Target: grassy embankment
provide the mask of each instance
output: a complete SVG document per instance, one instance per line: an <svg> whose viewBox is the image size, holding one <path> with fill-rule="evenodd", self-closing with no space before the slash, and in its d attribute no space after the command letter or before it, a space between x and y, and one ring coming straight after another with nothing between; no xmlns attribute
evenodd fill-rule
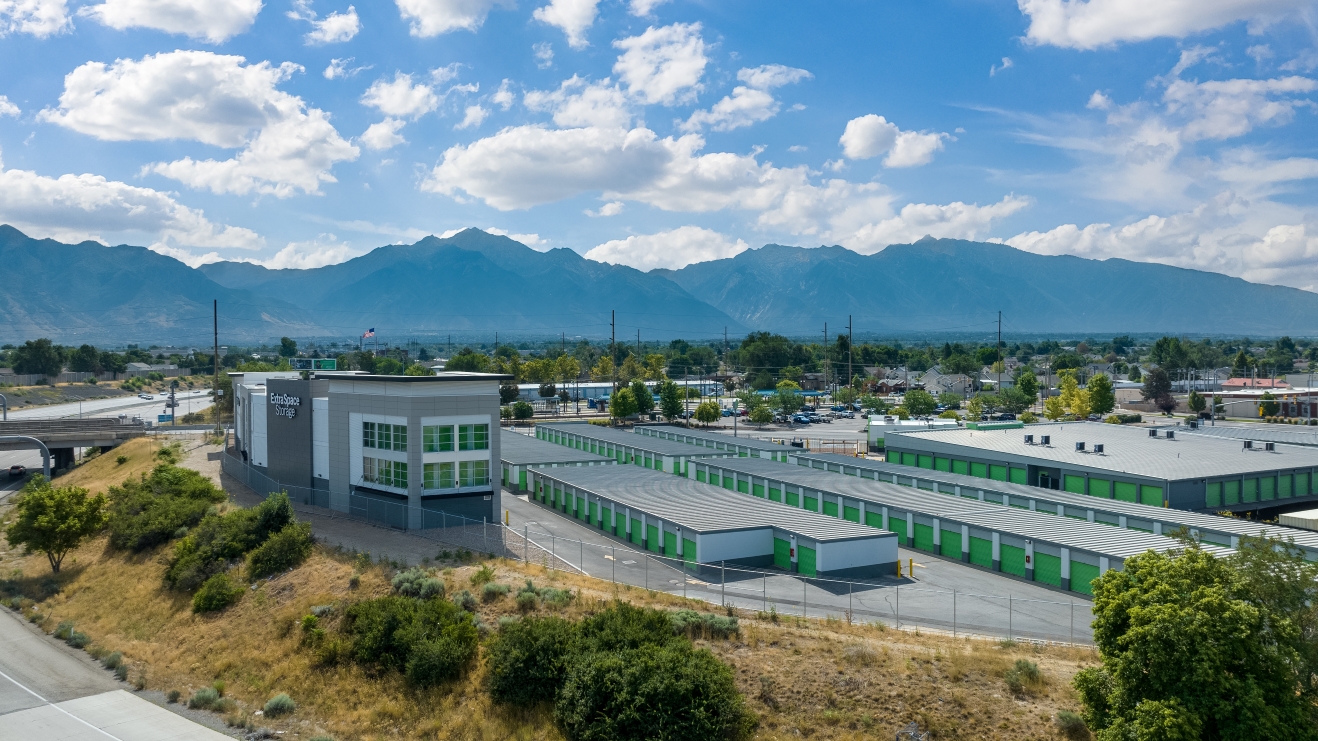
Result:
<svg viewBox="0 0 1318 741"><path fill-rule="evenodd" d="M236 605L217 615L195 616L189 596L164 589L162 579L167 548L133 558L108 551L103 537L72 553L64 572L53 578L59 592L24 608L48 631L69 619L99 647L122 652L130 668L128 681L186 696L219 680L233 703L227 714L234 724L252 722L286 732L285 738L307 739L322 733L337 739L416 738L453 739L559 739L549 711L513 712L493 705L483 687L484 663L453 684L425 691L412 690L398 674L378 676L351 663L325 668L300 644L299 619L317 605L339 605L389 593L393 568L321 548L301 567L256 585ZM776 623L742 614L740 638L697 642L733 666L749 707L759 717L756 739L852 739L888 737L912 719L939 739L1061 739L1053 720L1059 710L1074 710L1077 703L1068 683L1076 670L1095 659L1091 650L1003 644L864 626L780 618ZM639 605L717 609L678 598L511 562L493 561L497 582L520 585L527 579L577 592L576 599L555 612L571 617L587 614L614 597ZM119 449L130 461L118 465L114 454L91 461L58 481L98 490L151 467L153 442L142 440ZM11 575L10 586L30 595L42 595L52 580L44 557L0 552L0 573ZM1017 695L1003 677L1019 658L1038 664L1042 678ZM277 692L287 692L299 705L293 716L272 721L251 713ZM477 564L433 563L451 594L466 588ZM518 614L512 599L508 597L478 606L481 622L496 627L501 616Z"/></svg>

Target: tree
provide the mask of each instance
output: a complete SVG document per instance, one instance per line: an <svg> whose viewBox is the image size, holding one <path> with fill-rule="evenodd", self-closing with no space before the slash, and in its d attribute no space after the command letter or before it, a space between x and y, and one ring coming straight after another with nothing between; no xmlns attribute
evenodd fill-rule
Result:
<svg viewBox="0 0 1318 741"><path fill-rule="evenodd" d="M1187 401L1187 405L1190 410L1198 414L1204 411L1207 405L1203 396L1196 391L1191 390Z"/></svg>
<svg viewBox="0 0 1318 741"><path fill-rule="evenodd" d="M581 374L581 364L578 359L569 355L561 355L554 362L554 369L557 380L565 383L577 380Z"/></svg>
<svg viewBox="0 0 1318 741"><path fill-rule="evenodd" d="M122 355L107 351L100 353L99 364L104 372L109 372L117 375L126 371L126 361Z"/></svg>
<svg viewBox="0 0 1318 741"><path fill-rule="evenodd" d="M609 412L612 417L619 419L624 419L638 413L638 408L636 398L630 388L625 387L612 394L609 404Z"/></svg>
<svg viewBox="0 0 1318 741"><path fill-rule="evenodd" d="M97 373L102 371L100 360L101 355L93 345L83 344L69 356L69 369L74 372L86 372Z"/></svg>
<svg viewBox="0 0 1318 741"><path fill-rule="evenodd" d="M394 358L388 357L384 357L376 359L374 373L381 375L403 375L404 368L401 362ZM285 364L288 362L286 358L280 364Z"/></svg>
<svg viewBox="0 0 1318 741"><path fill-rule="evenodd" d="M511 382L505 382L500 384L499 390L500 398L500 405L506 405L511 404L519 398L520 390L516 384Z"/></svg>
<svg viewBox="0 0 1318 741"><path fill-rule="evenodd" d="M641 378L636 378L630 383L630 388L633 396L636 400L637 408L637 412L643 414L649 413L654 407L654 401L652 392Z"/></svg>
<svg viewBox="0 0 1318 741"><path fill-rule="evenodd" d="M681 390L673 380L665 380L660 385L660 401L659 406L661 414L668 420L672 421L680 416L684 407Z"/></svg>
<svg viewBox="0 0 1318 741"><path fill-rule="evenodd" d="M800 385L795 381L789 379L785 379L778 382L775 387L778 392L786 391L799 392L802 390Z"/></svg>
<svg viewBox="0 0 1318 741"><path fill-rule="evenodd" d="M1066 415L1067 411L1060 396L1052 396L1045 401L1044 408L1044 416L1051 421L1057 421Z"/></svg>
<svg viewBox="0 0 1318 741"><path fill-rule="evenodd" d="M800 410L803 405L803 397L796 391L789 388L785 388L776 392L774 404L783 414L790 415Z"/></svg>
<svg viewBox="0 0 1318 741"><path fill-rule="evenodd" d="M1305 561L1299 549L1276 540L1243 537L1240 548L1228 558L1218 558L1194 545L1168 553L1150 551L1128 558L1122 570L1110 570L1094 581L1093 634L1103 665L1082 670L1073 681L1083 705L1085 721L1100 741L1139 740L1195 741L1199 739L1238 740L1261 738L1298 741L1318 738L1312 711L1318 693L1315 682L1317 650L1312 639L1316 619L1312 604L1318 596L1318 565Z"/></svg>
<svg viewBox="0 0 1318 741"><path fill-rule="evenodd" d="M949 409L960 409L963 399L960 394L949 392L944 392L939 394L938 399L938 404Z"/></svg>
<svg viewBox="0 0 1318 741"><path fill-rule="evenodd" d="M1039 389L1037 379L1033 370L1027 366L1021 366L1017 371L1014 377L1014 386L1031 398L1031 404L1037 397Z"/></svg>
<svg viewBox="0 0 1318 741"><path fill-rule="evenodd" d="M940 366L944 375L961 374L974 377L978 375L978 373L982 366L977 359L967 354L954 354L942 362Z"/></svg>
<svg viewBox="0 0 1318 741"><path fill-rule="evenodd" d="M1086 419L1092 412L1092 405L1090 392L1086 389L1078 389L1072 398L1071 403L1068 409L1071 415L1077 419L1082 420Z"/></svg>
<svg viewBox="0 0 1318 741"><path fill-rule="evenodd" d="M926 416L932 413L937 405L937 400L927 391L920 389L913 389L906 393L903 404L912 416Z"/></svg>
<svg viewBox="0 0 1318 741"><path fill-rule="evenodd" d="M857 400L860 396L860 392L854 388L848 387L843 387L838 389L836 393L832 394L835 402L843 404L850 404Z"/></svg>
<svg viewBox="0 0 1318 741"><path fill-rule="evenodd" d="M1165 395L1170 395L1172 384L1169 376L1165 370L1159 367L1151 369L1144 377L1144 386L1141 392L1142 397L1146 400L1151 400L1156 403L1159 398Z"/></svg>
<svg viewBox="0 0 1318 741"><path fill-rule="evenodd" d="M517 401L512 406L512 410L513 418L517 420L525 420L534 417L534 409L533 405L525 401Z"/></svg>
<svg viewBox="0 0 1318 741"><path fill-rule="evenodd" d="M645 357L644 367L645 379L651 381L661 381L666 377L665 370L665 357L661 354L650 354Z"/></svg>
<svg viewBox="0 0 1318 741"><path fill-rule="evenodd" d="M803 375L803 371L801 367L792 365L794 366L787 366L782 369L780 374L783 379L799 382Z"/></svg>
<svg viewBox="0 0 1318 741"><path fill-rule="evenodd" d="M1142 377L1140 369L1137 365L1131 364L1129 368L1127 376L1129 381L1134 382L1139 382Z"/></svg>
<svg viewBox="0 0 1318 741"><path fill-rule="evenodd" d="M490 358L482 353L477 353L469 347L464 347L458 353L448 360L445 366L445 371L476 372L488 372L491 362Z"/></svg>
<svg viewBox="0 0 1318 741"><path fill-rule="evenodd" d="M760 403L751 408L748 417L751 422L761 426L770 422L773 420L773 413L767 404Z"/></svg>
<svg viewBox="0 0 1318 741"><path fill-rule="evenodd" d="M1250 376L1250 369L1254 364L1254 358L1241 349L1234 358L1230 373L1232 377L1241 378Z"/></svg>
<svg viewBox="0 0 1318 741"><path fill-rule="evenodd" d="M979 421L982 415L984 406L983 401L978 395L969 399L966 405L967 414L969 419L973 421Z"/></svg>
<svg viewBox="0 0 1318 741"><path fill-rule="evenodd" d="M408 365L404 371L403 375L410 376L431 376L435 375L432 369L418 362Z"/></svg>
<svg viewBox="0 0 1318 741"><path fill-rule="evenodd" d="M593 382L605 382L613 380L615 369L613 360L609 356L603 355L589 373Z"/></svg>
<svg viewBox="0 0 1318 741"><path fill-rule="evenodd" d="M13 368L16 374L35 374L49 376L58 376L63 369L63 357L59 349L48 339L42 338L34 341L26 341L24 345L13 350Z"/></svg>
<svg viewBox="0 0 1318 741"><path fill-rule="evenodd" d="M706 401L698 405L695 411L695 417L697 421L707 425L718 421L721 416L721 410L717 402L711 401Z"/></svg>
<svg viewBox="0 0 1318 741"><path fill-rule="evenodd" d="M101 530L106 522L105 508L106 500L102 493L90 498L86 489L78 487L54 487L43 476L36 476L25 485L16 503L17 517L6 530L6 536L10 544L23 546L26 552L40 552L46 555L54 573L58 573L65 555L84 541Z"/></svg>
<svg viewBox="0 0 1318 741"><path fill-rule="evenodd" d="M634 354L629 353L618 370L618 380L624 383L629 383L634 379L643 379L645 376L645 370Z"/></svg>
<svg viewBox="0 0 1318 741"><path fill-rule="evenodd" d="M1115 396L1111 379L1103 374L1098 374L1089 380L1087 386L1089 394L1091 413L1103 415L1112 411L1115 407Z"/></svg>
<svg viewBox="0 0 1318 741"><path fill-rule="evenodd" d="M1034 402L1035 398L1024 393L1016 386L1007 389L998 395L999 405L1006 410L1014 414L1020 414L1031 406Z"/></svg>
<svg viewBox="0 0 1318 741"><path fill-rule="evenodd" d="M1273 394L1269 391L1265 391L1260 397L1259 410L1261 416L1269 417L1275 416L1279 413L1280 407Z"/></svg>
<svg viewBox="0 0 1318 741"><path fill-rule="evenodd" d="M283 357L292 357L296 356L298 347L295 341L287 337L281 337L280 342L279 355Z"/></svg>

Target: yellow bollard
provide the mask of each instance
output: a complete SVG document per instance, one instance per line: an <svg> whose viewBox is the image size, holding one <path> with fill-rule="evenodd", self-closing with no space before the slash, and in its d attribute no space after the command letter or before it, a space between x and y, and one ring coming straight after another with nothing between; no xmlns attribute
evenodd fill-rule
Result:
<svg viewBox="0 0 1318 741"><path fill-rule="evenodd" d="M913 558L910 558L908 566L908 573L913 579L913 572L914 574L913 567L914 569L913 562Z"/></svg>
<svg viewBox="0 0 1318 741"><path fill-rule="evenodd" d="M902 569L902 565L899 559L897 562L897 578L899 579L903 578Z"/></svg>
<svg viewBox="0 0 1318 741"><path fill-rule="evenodd" d="M505 509L505 525L509 525L509 510Z"/></svg>

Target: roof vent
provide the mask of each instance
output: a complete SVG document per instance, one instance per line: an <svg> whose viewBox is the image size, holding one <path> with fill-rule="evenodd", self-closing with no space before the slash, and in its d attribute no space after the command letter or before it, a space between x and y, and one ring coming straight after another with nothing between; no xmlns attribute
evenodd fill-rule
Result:
<svg viewBox="0 0 1318 741"><path fill-rule="evenodd" d="M1025 444L1030 445L1034 444L1034 434L1028 434L1024 436L1024 440Z"/></svg>
<svg viewBox="0 0 1318 741"><path fill-rule="evenodd" d="M1079 441L1075 443L1075 452L1085 452L1086 445L1084 441Z"/></svg>
<svg viewBox="0 0 1318 741"><path fill-rule="evenodd" d="M1157 433L1157 429L1155 428L1150 428L1149 431L1149 437L1154 438L1158 437Z"/></svg>
<svg viewBox="0 0 1318 741"><path fill-rule="evenodd" d="M1096 454L1104 454L1105 447L1102 443L1093 445L1093 452Z"/></svg>
<svg viewBox="0 0 1318 741"><path fill-rule="evenodd" d="M1175 438L1175 434L1174 430L1167 430L1165 435L1166 439L1170 440Z"/></svg>
<svg viewBox="0 0 1318 741"><path fill-rule="evenodd" d="M1042 435L1040 438L1040 445L1046 446L1050 446L1050 435Z"/></svg>
<svg viewBox="0 0 1318 741"><path fill-rule="evenodd" d="M1253 450L1253 441L1249 440L1245 440L1243 443L1243 450Z"/></svg>
<svg viewBox="0 0 1318 741"><path fill-rule="evenodd" d="M1275 452L1275 442L1264 442L1264 450L1268 452Z"/></svg>

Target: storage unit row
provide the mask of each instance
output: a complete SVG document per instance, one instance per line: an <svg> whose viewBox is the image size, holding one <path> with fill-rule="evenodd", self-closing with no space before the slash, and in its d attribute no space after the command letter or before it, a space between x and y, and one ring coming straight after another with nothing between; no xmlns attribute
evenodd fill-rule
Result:
<svg viewBox="0 0 1318 741"><path fill-rule="evenodd" d="M636 465L685 477L689 460L699 458L736 456L736 451L697 448L684 443L639 435L589 423L552 423L536 425L536 437L544 441L566 446L581 451L613 458L619 463Z"/></svg>
<svg viewBox="0 0 1318 741"><path fill-rule="evenodd" d="M500 429L500 459L503 486L516 491L529 491L528 470L535 468L547 467L616 465L615 459L563 446L552 444L528 435Z"/></svg>
<svg viewBox="0 0 1318 741"><path fill-rule="evenodd" d="M635 434L650 437L686 443L715 450L733 452L739 457L757 457L786 462L789 454L794 448L758 439L735 437L723 434L669 425L639 425L634 428Z"/></svg>

